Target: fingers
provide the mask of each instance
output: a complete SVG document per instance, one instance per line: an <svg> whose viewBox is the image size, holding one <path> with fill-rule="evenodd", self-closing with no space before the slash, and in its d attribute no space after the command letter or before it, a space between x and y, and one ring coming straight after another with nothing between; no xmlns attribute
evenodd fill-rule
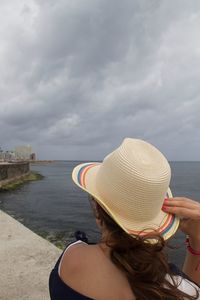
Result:
<svg viewBox="0 0 200 300"><path fill-rule="evenodd" d="M172 198L166 199L165 198L164 205L171 206L181 207L190 208L200 207L200 203L199 203L196 201L192 200L188 198L182 197L176 197Z"/></svg>
<svg viewBox="0 0 200 300"><path fill-rule="evenodd" d="M169 213L178 215L180 217L186 218L190 218L196 220L200 219L200 212L198 211L186 208L178 207L163 207L163 209L164 211Z"/></svg>
<svg viewBox="0 0 200 300"><path fill-rule="evenodd" d="M177 197L173 198L164 200L163 211L174 214L178 215L180 217L186 218L190 218L194 220L200 220L200 203L190 199L182 197Z"/></svg>

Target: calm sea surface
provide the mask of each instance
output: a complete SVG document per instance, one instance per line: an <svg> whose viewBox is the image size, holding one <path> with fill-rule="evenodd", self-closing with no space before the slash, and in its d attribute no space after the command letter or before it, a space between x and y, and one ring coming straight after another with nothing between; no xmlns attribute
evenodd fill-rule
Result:
<svg viewBox="0 0 200 300"><path fill-rule="evenodd" d="M59 246L62 246L73 239L73 235L74 231L79 230L85 231L92 242L98 241L99 233L94 221L93 215L90 208L87 194L74 185L71 179L72 168L80 162L70 161L60 161L44 165L37 165L31 166L31 169L40 173L45 176L43 180L32 182L12 192L0 192L0 208L18 220L26 226L37 233L48 239ZM171 162L172 172L171 190L175 196L187 196L196 200L200 199L200 162ZM171 243L180 247L175 250L170 250L170 254L171 260L175 262L180 266L183 261L185 249L183 234L178 233Z"/></svg>

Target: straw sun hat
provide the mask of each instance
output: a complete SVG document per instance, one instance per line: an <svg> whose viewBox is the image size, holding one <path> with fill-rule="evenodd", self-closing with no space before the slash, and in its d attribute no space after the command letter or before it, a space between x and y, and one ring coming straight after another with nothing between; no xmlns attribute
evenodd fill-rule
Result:
<svg viewBox="0 0 200 300"><path fill-rule="evenodd" d="M93 162L80 164L74 168L72 175L74 182L81 188L93 196L103 209L114 219L116 223L130 235L144 235L153 233L156 229L166 240L175 233L179 224L179 219L174 215L163 212L161 209L165 198L172 197L169 185L171 174L170 167L166 159L160 151L150 144L142 140L136 139L126 138L120 146L106 157L102 163Z"/></svg>

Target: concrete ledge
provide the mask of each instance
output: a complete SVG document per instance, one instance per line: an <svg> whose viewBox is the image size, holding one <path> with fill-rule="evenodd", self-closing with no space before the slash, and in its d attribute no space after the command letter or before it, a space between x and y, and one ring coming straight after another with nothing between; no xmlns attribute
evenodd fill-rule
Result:
<svg viewBox="0 0 200 300"><path fill-rule="evenodd" d="M49 300L48 281L50 272L61 252L62 251L52 244L37 235L17 221L5 213L0 210L0 268L1 272L0 281L0 300L9 300L13 299L18 300Z"/></svg>

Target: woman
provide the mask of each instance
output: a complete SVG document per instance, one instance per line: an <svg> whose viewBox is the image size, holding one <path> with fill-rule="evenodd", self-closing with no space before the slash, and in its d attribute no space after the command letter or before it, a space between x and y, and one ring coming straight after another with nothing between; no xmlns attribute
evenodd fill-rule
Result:
<svg viewBox="0 0 200 300"><path fill-rule="evenodd" d="M97 223L101 231L101 240L96 245L90 245L80 240L70 245L62 254L50 276L50 294L52 300L81 300L92 299L99 300L168 299L200 299L199 293L200 275L200 203L186 198L172 198L169 186L171 173L169 164L161 152L149 143L141 140L126 138L121 145L104 159L102 163L87 163L77 166L73 171L72 177L76 184L91 195L91 201ZM166 240L175 234L179 226L184 233L188 235L187 244L187 253L183 269L184 274L173 265L168 264L165 251Z"/></svg>

